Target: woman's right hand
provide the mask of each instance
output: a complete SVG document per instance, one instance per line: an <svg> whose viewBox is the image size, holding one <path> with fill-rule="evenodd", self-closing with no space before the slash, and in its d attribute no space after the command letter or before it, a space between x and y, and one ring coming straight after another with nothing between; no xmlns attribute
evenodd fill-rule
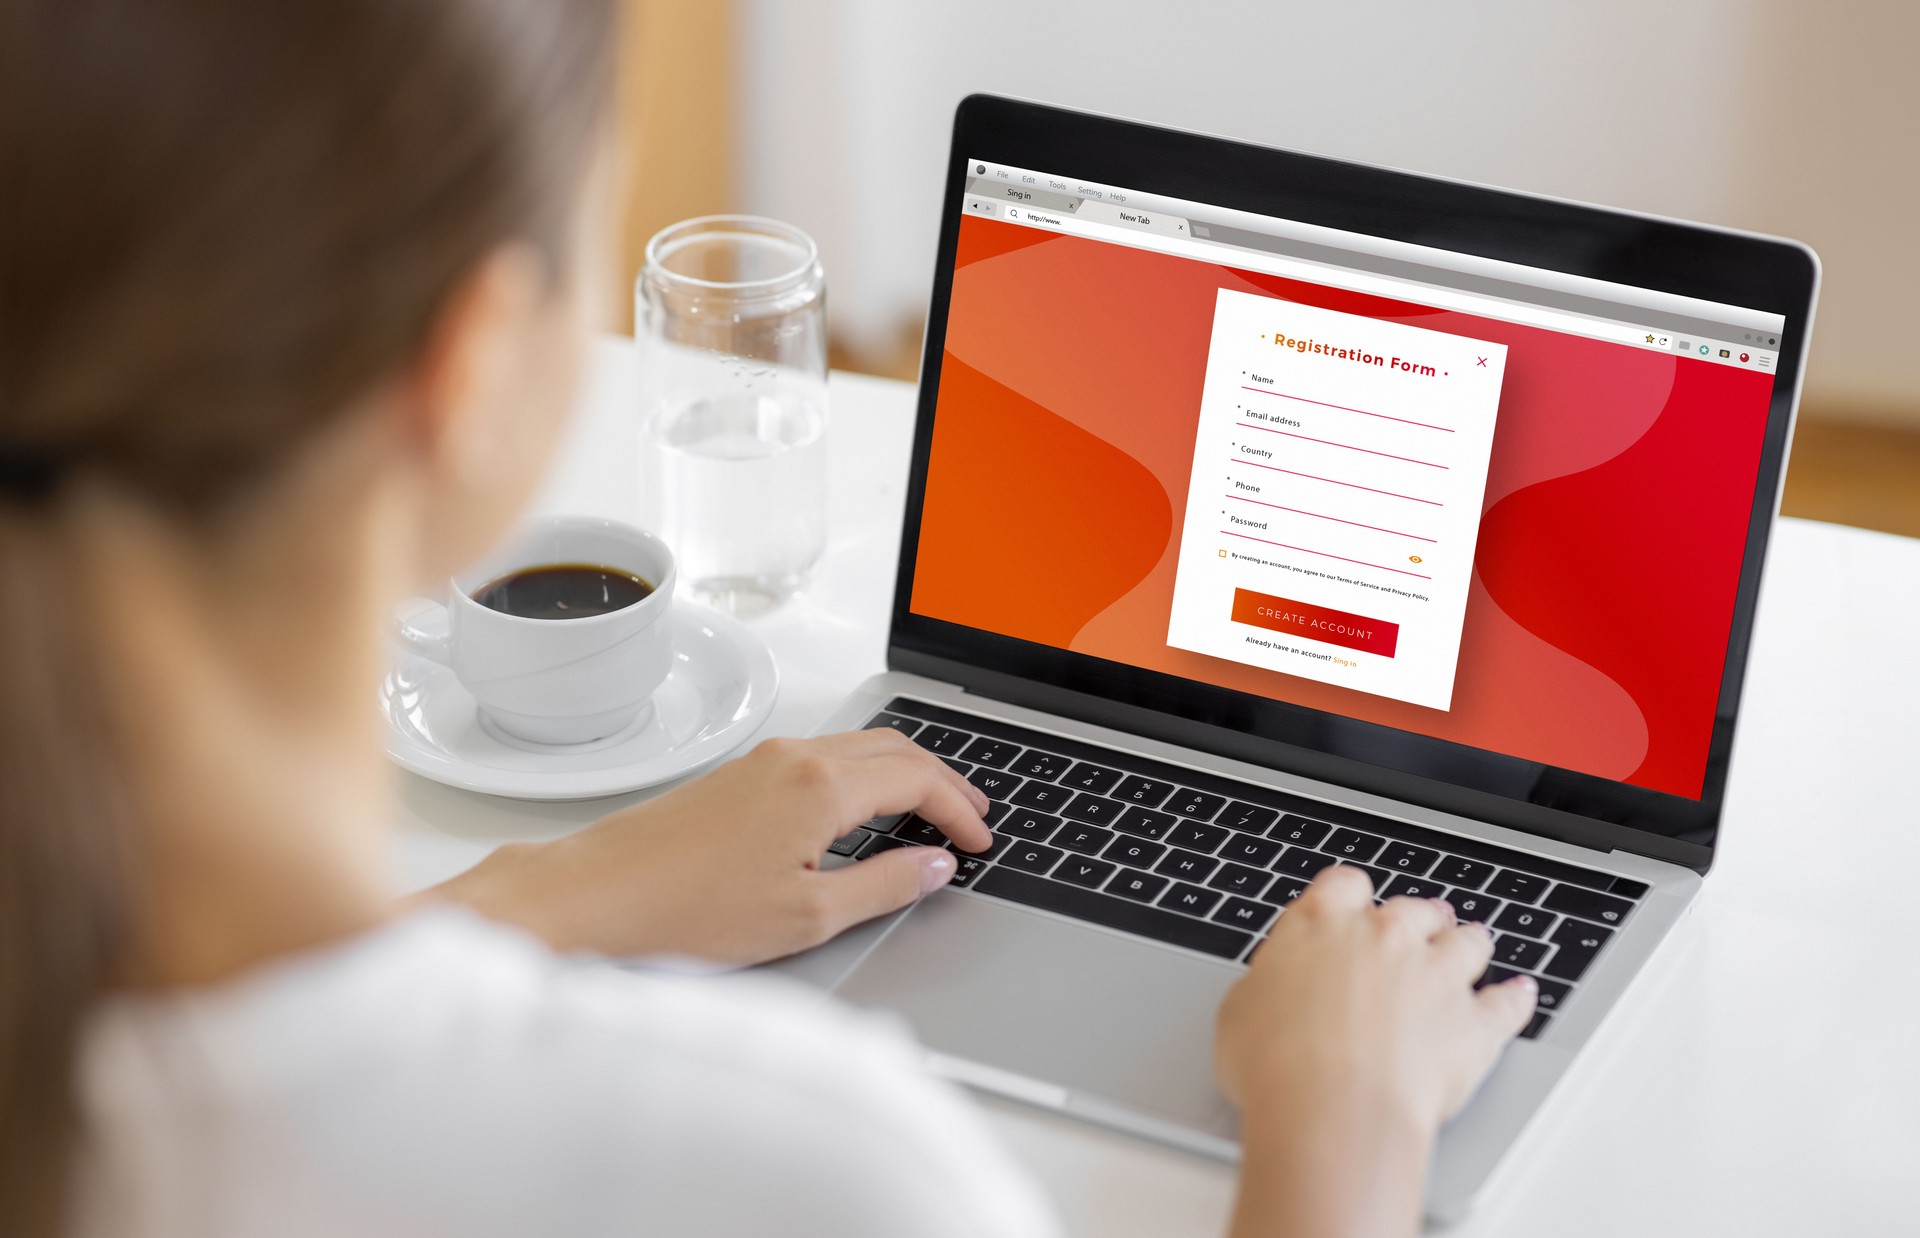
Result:
<svg viewBox="0 0 1920 1238"><path fill-rule="evenodd" d="M1395 898L1375 907L1369 878L1355 868L1328 867L1289 908L1220 1008L1215 1059L1220 1083L1242 1111L1243 1169L1234 1235L1411 1235L1418 1231L1426 1165L1439 1125L1462 1107L1533 1011L1537 985L1526 976L1475 991L1472 986L1491 956L1491 935L1482 924L1455 925L1452 908L1442 901Z"/></svg>

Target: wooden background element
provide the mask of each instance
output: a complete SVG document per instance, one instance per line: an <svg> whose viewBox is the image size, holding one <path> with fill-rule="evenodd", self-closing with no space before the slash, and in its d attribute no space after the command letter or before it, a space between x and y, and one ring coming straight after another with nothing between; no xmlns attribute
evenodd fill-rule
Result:
<svg viewBox="0 0 1920 1238"><path fill-rule="evenodd" d="M621 303L615 322L617 330L632 331L632 286L643 261L646 242L660 229L683 218L738 210L735 159L739 144L735 4L730 0L622 0L617 109L626 187L619 248Z"/></svg>

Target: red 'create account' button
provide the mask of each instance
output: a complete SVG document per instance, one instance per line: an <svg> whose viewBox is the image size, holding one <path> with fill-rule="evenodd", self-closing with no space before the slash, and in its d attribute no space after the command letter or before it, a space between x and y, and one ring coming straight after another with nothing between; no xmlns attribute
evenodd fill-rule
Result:
<svg viewBox="0 0 1920 1238"><path fill-rule="evenodd" d="M1392 658L1397 647L1398 624L1244 589L1235 588L1231 618L1236 622Z"/></svg>

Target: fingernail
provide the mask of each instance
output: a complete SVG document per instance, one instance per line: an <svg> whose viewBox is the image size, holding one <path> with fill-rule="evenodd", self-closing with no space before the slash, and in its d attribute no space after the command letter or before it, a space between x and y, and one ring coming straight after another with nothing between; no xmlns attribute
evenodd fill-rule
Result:
<svg viewBox="0 0 1920 1238"><path fill-rule="evenodd" d="M930 854L922 859L919 886L920 893L924 895L945 885L951 878L955 870L956 862L952 855L942 849L928 848Z"/></svg>
<svg viewBox="0 0 1920 1238"><path fill-rule="evenodd" d="M1512 984L1517 990L1530 996L1538 992L1538 984L1535 978L1529 975L1522 974L1511 979L1508 983Z"/></svg>

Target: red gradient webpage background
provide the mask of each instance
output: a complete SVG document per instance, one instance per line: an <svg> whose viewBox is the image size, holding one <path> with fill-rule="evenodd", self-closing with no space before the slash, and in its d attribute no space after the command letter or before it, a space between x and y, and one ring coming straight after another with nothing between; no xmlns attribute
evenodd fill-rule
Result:
<svg viewBox="0 0 1920 1238"><path fill-rule="evenodd" d="M925 616L1692 798L1700 796L1771 389L1770 375L983 219L962 218L911 607ZM1221 287L1508 344L1508 357L1452 709L1441 711L1168 647L1165 639L1216 291Z"/></svg>

